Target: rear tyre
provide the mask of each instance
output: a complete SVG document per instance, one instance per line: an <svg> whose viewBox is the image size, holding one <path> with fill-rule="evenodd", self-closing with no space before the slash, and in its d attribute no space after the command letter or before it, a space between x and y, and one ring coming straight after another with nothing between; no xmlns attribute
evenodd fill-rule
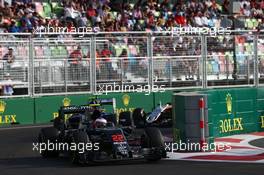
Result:
<svg viewBox="0 0 264 175"><path fill-rule="evenodd" d="M144 110L145 109L140 108L136 108L133 112L132 116L134 124L137 128L143 128L145 126L146 114Z"/></svg>
<svg viewBox="0 0 264 175"><path fill-rule="evenodd" d="M59 155L59 151L55 150L55 146L53 150L49 150L48 147L49 144L47 143L54 144L56 143L58 138L59 132L56 128L52 127L47 127L49 128L42 128L39 134L38 138L39 144L45 144L45 150L44 150L40 153L42 157L47 158L54 157L58 157Z"/></svg>
<svg viewBox="0 0 264 175"><path fill-rule="evenodd" d="M131 112L129 111L124 111L126 112L121 112L119 115L119 126L125 127L129 127L132 126Z"/></svg>
<svg viewBox="0 0 264 175"><path fill-rule="evenodd" d="M145 148L149 149L150 151L149 153L144 155L145 159L149 161L157 161L164 157L166 157L165 145L164 140L162 134L158 128L152 127L150 127L145 129L145 133L143 136L143 140L142 138L143 144L142 142L142 147Z"/></svg>

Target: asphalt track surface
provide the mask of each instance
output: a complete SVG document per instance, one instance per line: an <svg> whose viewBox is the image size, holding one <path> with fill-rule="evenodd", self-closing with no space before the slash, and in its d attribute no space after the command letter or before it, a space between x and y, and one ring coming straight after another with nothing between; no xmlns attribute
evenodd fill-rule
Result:
<svg viewBox="0 0 264 175"><path fill-rule="evenodd" d="M40 129L35 127L36 128L12 129L0 129L0 175L51 175L55 174L70 175L97 175L120 174L125 175L129 174L134 175L157 175L165 175L169 174L178 175L248 175L264 175L264 164L228 163L221 162L217 163L182 161L174 161L164 160L157 163L148 163L141 161L130 163L129 162L119 163L85 167L77 166L72 165L68 159L64 158L44 159L39 156L38 152L32 152L33 145L31 143L36 142L36 138Z"/></svg>

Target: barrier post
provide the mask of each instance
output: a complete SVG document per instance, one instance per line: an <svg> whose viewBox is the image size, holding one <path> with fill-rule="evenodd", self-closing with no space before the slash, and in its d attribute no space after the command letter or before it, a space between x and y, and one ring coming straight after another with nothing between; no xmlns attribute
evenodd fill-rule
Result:
<svg viewBox="0 0 264 175"><path fill-rule="evenodd" d="M201 136L200 139L201 151L205 151L203 149L203 147L206 141L205 140L205 116L204 118L205 112L205 107L204 98L200 98L199 102L200 116L200 130L201 134L200 132Z"/></svg>

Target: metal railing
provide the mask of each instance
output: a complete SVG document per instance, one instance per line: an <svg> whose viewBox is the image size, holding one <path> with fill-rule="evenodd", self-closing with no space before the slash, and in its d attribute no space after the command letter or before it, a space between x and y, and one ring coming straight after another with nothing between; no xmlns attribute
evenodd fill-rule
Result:
<svg viewBox="0 0 264 175"><path fill-rule="evenodd" d="M7 84L12 84L14 91L14 96L21 95L30 96L64 94L67 93L98 93L99 87L104 85L113 86L110 91L116 91L120 90L113 85L127 85L131 86L146 85L153 91L153 87L162 85L168 89L191 88L206 88L228 86L256 86L263 85L264 81L264 36L263 31L232 31L232 33L214 36L204 35L173 35L169 32L116 32L108 33L106 32L85 34L80 37L76 34L66 34L62 35L54 34L46 34L41 36L29 34L0 34L0 59L0 82L0 86L3 87ZM10 63L4 58L11 47L13 50L14 62ZM11 78L12 83L6 81L6 76L7 72Z"/></svg>

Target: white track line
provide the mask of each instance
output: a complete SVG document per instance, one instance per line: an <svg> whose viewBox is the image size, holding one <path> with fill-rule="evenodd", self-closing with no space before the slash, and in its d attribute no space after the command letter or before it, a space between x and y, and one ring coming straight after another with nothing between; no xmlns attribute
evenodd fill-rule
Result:
<svg viewBox="0 0 264 175"><path fill-rule="evenodd" d="M47 127L52 126L52 124L48 125L44 125L32 126L23 126L17 127L3 128L0 127L0 131L3 130L9 130L24 129L36 128Z"/></svg>

